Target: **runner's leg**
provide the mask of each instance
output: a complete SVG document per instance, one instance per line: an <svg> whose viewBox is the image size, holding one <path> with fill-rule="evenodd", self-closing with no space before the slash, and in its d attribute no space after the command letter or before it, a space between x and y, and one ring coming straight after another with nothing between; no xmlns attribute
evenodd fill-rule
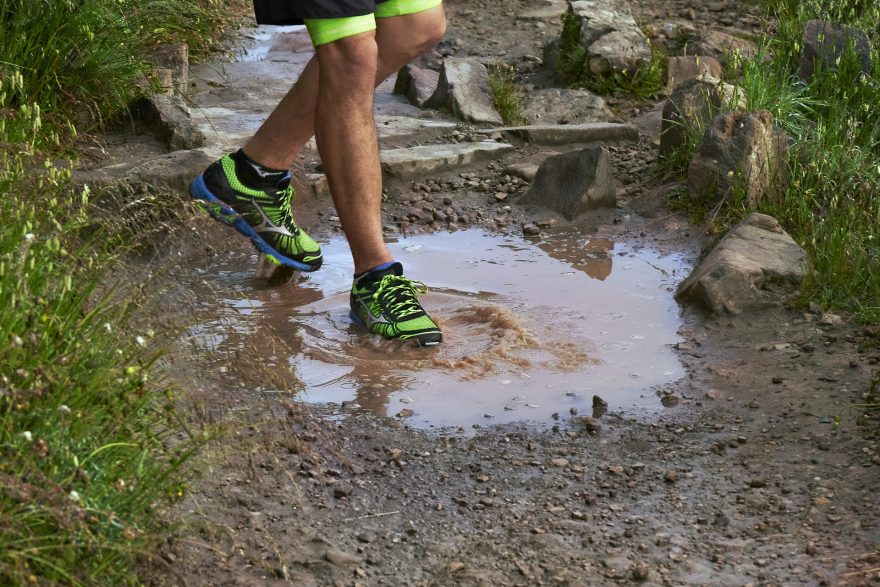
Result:
<svg viewBox="0 0 880 587"><path fill-rule="evenodd" d="M393 259L383 240L381 224L381 172L373 113L373 97L378 61L378 48L374 33L373 31L341 39L316 47L316 53L320 70L315 113L315 126L317 143L335 207L352 252L355 273L362 272Z"/></svg>
<svg viewBox="0 0 880 587"><path fill-rule="evenodd" d="M248 156L269 168L286 169L299 153L304 145L314 134L314 124L319 76L317 56L309 62L297 81L244 148ZM379 83L438 42L445 32L446 21L442 5L438 5L418 13L387 17L377 19L375 38L378 48L378 63L374 84Z"/></svg>

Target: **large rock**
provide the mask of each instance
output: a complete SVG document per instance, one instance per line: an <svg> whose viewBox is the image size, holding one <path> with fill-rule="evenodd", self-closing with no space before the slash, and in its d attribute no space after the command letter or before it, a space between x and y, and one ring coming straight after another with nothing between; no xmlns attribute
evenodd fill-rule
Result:
<svg viewBox="0 0 880 587"><path fill-rule="evenodd" d="M746 107L744 93L733 85L723 83L717 78L704 74L674 90L663 107L659 153L661 157L667 157L686 142L689 133L705 128L721 110Z"/></svg>
<svg viewBox="0 0 880 587"><path fill-rule="evenodd" d="M381 150L380 155L382 168L384 173L391 176L417 176L469 166L476 162L500 156L513 149L512 145L491 141L482 141L471 143L436 144L407 148Z"/></svg>
<svg viewBox="0 0 880 587"><path fill-rule="evenodd" d="M719 80L723 74L721 63L713 57L705 56L684 55L669 58L667 70L667 82L664 92L668 95L678 88L704 75L708 75Z"/></svg>
<svg viewBox="0 0 880 587"><path fill-rule="evenodd" d="M503 122L493 103L489 86L487 69L479 60L472 58L448 58L444 60L436 90L429 100L424 103L424 107L448 110L456 117L465 121L479 123L502 124Z"/></svg>
<svg viewBox="0 0 880 587"><path fill-rule="evenodd" d="M812 77L817 66L823 68L834 67L838 59L842 57L850 45L855 52L860 67L863 73L870 75L872 70L871 45L868 35L860 30L840 23L818 20L811 20L806 23L802 39L802 48L800 65L798 75L801 79L808 82Z"/></svg>
<svg viewBox="0 0 880 587"><path fill-rule="evenodd" d="M523 203L536 205L550 209L571 220L589 210L616 205L616 183L613 175L608 152L604 147L595 146L580 150L549 157L543 161L529 190L522 199Z"/></svg>
<svg viewBox="0 0 880 587"><path fill-rule="evenodd" d="M636 69L651 62L652 54L648 40L636 23L628 3L624 0L578 0L569 2L568 18L575 18L581 23L580 42L586 53L586 58L591 72L597 74L607 74L613 72L632 72Z"/></svg>
<svg viewBox="0 0 880 587"><path fill-rule="evenodd" d="M131 110L138 115L146 122L158 139L166 144L173 150L183 150L199 148L206 144L206 139L203 133L193 121L188 107L180 97L163 94L151 94L139 101Z"/></svg>
<svg viewBox="0 0 880 587"><path fill-rule="evenodd" d="M722 114L716 117L704 136L699 149L688 168L688 191L691 198L698 199L709 198L715 201L738 194L743 196L749 209L755 209L763 199L779 199L787 186L788 170L786 159L787 151L787 134L775 126L772 114L767 111L757 111L752 113L744 112Z"/></svg>
<svg viewBox="0 0 880 587"><path fill-rule="evenodd" d="M723 64L727 64L732 56L736 55L745 60L753 59L757 54L757 46L753 41L741 38L722 31L710 30L703 33L695 39L687 43L685 50L687 54L713 57Z"/></svg>
<svg viewBox="0 0 880 587"><path fill-rule="evenodd" d="M181 96L187 94L189 87L189 60L188 45L184 43L174 43L157 46L151 53L150 58L154 69L168 72L170 84L162 83L163 89L172 90L169 92L162 92Z"/></svg>
<svg viewBox="0 0 880 587"><path fill-rule="evenodd" d="M575 124L589 122L601 122L614 120L615 116L608 108L604 100L591 92L584 90L549 88L526 93L524 97L525 104L522 109L522 113L532 124Z"/></svg>
<svg viewBox="0 0 880 587"><path fill-rule="evenodd" d="M548 76L550 82L557 83L564 86L565 78L561 70L560 58L561 52L561 38L557 37L547 42L543 49L542 60L542 64L544 75Z"/></svg>
<svg viewBox="0 0 880 587"><path fill-rule="evenodd" d="M694 302L716 314L740 314L744 312L780 304L798 293L806 271L806 253L780 226L773 217L753 212L730 231L677 289L676 299L682 302Z"/></svg>
<svg viewBox="0 0 880 587"><path fill-rule="evenodd" d="M440 74L433 70L418 67L409 63L403 67L398 73L394 87L394 93L405 96L410 103L421 108L428 101L435 91L438 85Z"/></svg>

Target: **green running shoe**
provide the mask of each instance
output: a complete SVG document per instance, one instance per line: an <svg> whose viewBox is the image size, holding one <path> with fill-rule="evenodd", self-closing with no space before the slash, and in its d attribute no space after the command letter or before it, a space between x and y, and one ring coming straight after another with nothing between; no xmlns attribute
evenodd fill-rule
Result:
<svg viewBox="0 0 880 587"><path fill-rule="evenodd" d="M372 270L355 280L352 287L350 299L350 317L356 323L366 328L372 333L391 339L416 340L420 346L433 346L442 343L442 334L436 323L429 317L417 300L417 294L428 292L426 284L403 277L403 266L398 262L393 262Z"/></svg>
<svg viewBox="0 0 880 587"><path fill-rule="evenodd" d="M235 163L229 155L225 155L192 181L189 192L194 199L201 201L212 217L232 227L249 238L258 249L273 263L302 271L315 271L321 266L323 259L320 247L306 232L296 225L291 209L291 203L294 193L288 172L277 184L261 189L255 189L245 186L236 176Z"/></svg>

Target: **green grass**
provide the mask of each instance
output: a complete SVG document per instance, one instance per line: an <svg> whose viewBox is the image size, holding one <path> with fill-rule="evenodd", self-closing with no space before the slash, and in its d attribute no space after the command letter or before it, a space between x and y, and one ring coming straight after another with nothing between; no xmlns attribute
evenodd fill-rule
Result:
<svg viewBox="0 0 880 587"><path fill-rule="evenodd" d="M522 104L523 88L517 79L515 69L511 66L500 63L496 63L489 71L489 85L494 104L504 123L512 126L529 124L528 120L522 113Z"/></svg>
<svg viewBox="0 0 880 587"><path fill-rule="evenodd" d="M216 46L217 30L227 26L222 7L216 0L159 0L148 2L133 0L0 0L0 20L3 24L3 41L0 45L0 79L6 86L5 103L15 108L25 105L38 104L47 121L55 123L59 130L66 128L68 119L82 132L125 109L135 95L143 91L134 83L149 76L148 50L162 42L186 41L196 55ZM12 89L10 79L19 75L22 82Z"/></svg>
<svg viewBox="0 0 880 587"><path fill-rule="evenodd" d="M655 97L663 86L666 76L666 56L651 44L652 59L649 64L636 68L631 71L613 71L606 74L596 74L590 70L586 49L580 44L581 21L569 11L563 15L563 25L560 42L559 69L570 86L576 88L584 88L602 95L626 95L641 98Z"/></svg>
<svg viewBox="0 0 880 587"><path fill-rule="evenodd" d="M880 31L875 24L880 21L880 7L874 3L822 1L769 0L768 5L773 16L772 33L760 41L760 57L741 63L742 75L733 81L741 86L750 110L768 109L793 140L789 160L791 182L780 204L764 203L759 210L775 216L809 254L812 268L803 299L817 301L825 307L852 311L858 319L868 322L880 321L880 143ZM817 17L835 19L860 28L872 35L874 70L870 76L861 75L855 54L849 51L838 62L821 69L806 83L795 77L800 60L802 30L806 21ZM715 216L702 218L727 226L749 211L736 205L717 211L701 206L701 212L715 212ZM694 137L676 158L681 174L698 144L699 129L694 129Z"/></svg>
<svg viewBox="0 0 880 587"><path fill-rule="evenodd" d="M226 27L228 6L216 0L137 2L130 0L0 0L0 19L4 24L0 55L0 212L0 401L0 585L96 585L141 584L140 576L169 532L167 509L186 492L188 460L206 440L202 433L190 433L174 411L174 392L149 379L162 347L145 323L141 290L123 281L125 255L140 250L138 240L167 215L147 193L139 207L116 208L98 216L87 191L73 188L69 170L77 164L68 139L120 114L140 90L135 84L148 70L148 49L156 43L185 40L199 52L217 42L213 26Z"/></svg>
<svg viewBox="0 0 880 587"><path fill-rule="evenodd" d="M185 490L183 465L202 440L180 435L181 426L174 414L170 392L157 389L148 379L156 353L152 333L132 331L127 324L137 298L108 280L107 269L115 260L94 240L77 238L88 224L86 195L71 188L69 174L48 161L34 169L41 156L25 144L9 145L0 154L0 185L4 220L0 238L0 378L0 584L133 584L135 567L154 549L164 532L163 510Z"/></svg>

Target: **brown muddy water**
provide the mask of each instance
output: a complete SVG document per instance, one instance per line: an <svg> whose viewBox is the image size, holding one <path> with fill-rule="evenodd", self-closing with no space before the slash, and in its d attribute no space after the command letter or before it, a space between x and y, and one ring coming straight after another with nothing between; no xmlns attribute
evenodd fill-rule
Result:
<svg viewBox="0 0 880 587"><path fill-rule="evenodd" d="M593 413L593 395L603 398L611 411L648 416L662 408L658 392L685 373L673 350L681 323L679 308L673 299L673 288L689 268L680 254L663 254L651 248L618 243L571 229L530 241L521 236L492 234L475 229L402 238L388 244L393 254L405 264L407 276L428 282L431 290L420 299L444 331L444 343L438 347L420 349L407 343L380 340L351 324L347 311L352 266L346 242L340 236L324 244L325 263L321 270L281 287L269 288L253 277L253 266L215 266L200 275L219 298L210 301L221 314L190 331L200 346L215 354L220 365L231 353L262 352L267 362L287 362L302 384L301 398L307 402L354 405L380 415L396 416L416 427L467 427L521 421L552 424L556 417ZM283 347L260 344L269 338L285 341Z"/></svg>

